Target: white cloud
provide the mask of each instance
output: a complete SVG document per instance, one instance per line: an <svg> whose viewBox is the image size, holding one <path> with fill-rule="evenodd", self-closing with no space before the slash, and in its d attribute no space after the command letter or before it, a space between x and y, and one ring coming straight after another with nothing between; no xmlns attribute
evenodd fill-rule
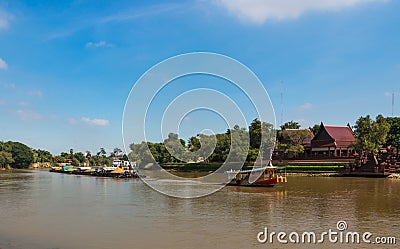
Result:
<svg viewBox="0 0 400 249"><path fill-rule="evenodd" d="M82 117L81 120L82 122L93 125L102 126L106 126L110 125L110 121L105 119L96 119L98 118L91 119L86 117Z"/></svg>
<svg viewBox="0 0 400 249"><path fill-rule="evenodd" d="M25 107L30 105L30 103L25 101L22 101L18 102L18 105L22 107Z"/></svg>
<svg viewBox="0 0 400 249"><path fill-rule="evenodd" d="M299 106L298 109L303 110L308 110L314 107L313 106L311 103L306 103L304 104Z"/></svg>
<svg viewBox="0 0 400 249"><path fill-rule="evenodd" d="M108 43L104 41L101 41L97 42L90 42L86 43L86 47L88 48L93 47L97 48L98 47L113 47L113 45Z"/></svg>
<svg viewBox="0 0 400 249"><path fill-rule="evenodd" d="M6 105L6 102L2 100L0 100L0 106L2 106Z"/></svg>
<svg viewBox="0 0 400 249"><path fill-rule="evenodd" d="M1 9L0 10L0 30L5 29L7 29L9 26L9 21L13 19L15 17L9 13Z"/></svg>
<svg viewBox="0 0 400 249"><path fill-rule="evenodd" d="M187 116L183 118L183 122L192 122L192 118L191 118Z"/></svg>
<svg viewBox="0 0 400 249"><path fill-rule="evenodd" d="M44 117L40 114L29 110L17 110L16 112L18 116L21 120L27 121L34 120L39 120L43 118Z"/></svg>
<svg viewBox="0 0 400 249"><path fill-rule="evenodd" d="M78 124L80 122L77 120L72 118L68 120L69 124L74 125Z"/></svg>
<svg viewBox="0 0 400 249"><path fill-rule="evenodd" d="M5 70L9 69L8 68L8 65L1 57L0 60L0 69Z"/></svg>
<svg viewBox="0 0 400 249"><path fill-rule="evenodd" d="M28 93L28 95L32 96L41 97L43 96L43 92L39 90L29 90Z"/></svg>
<svg viewBox="0 0 400 249"><path fill-rule="evenodd" d="M303 14L310 11L335 11L361 4L373 2L386 2L390 0L213 0L219 5L223 7L243 21L247 21L258 24L262 24L268 20L280 20L297 18Z"/></svg>

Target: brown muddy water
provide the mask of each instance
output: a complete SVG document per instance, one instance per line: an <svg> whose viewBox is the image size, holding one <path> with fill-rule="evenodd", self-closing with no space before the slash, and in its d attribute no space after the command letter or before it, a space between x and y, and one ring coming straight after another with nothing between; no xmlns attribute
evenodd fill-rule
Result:
<svg viewBox="0 0 400 249"><path fill-rule="evenodd" d="M397 248L400 243L400 180L388 179L318 177L289 177L289 182L272 188L226 187L212 195L195 199L180 199L168 197L153 190L138 179L117 179L58 174L41 171L24 172L0 172L0 249L59 249L159 248L322 248ZM272 244L268 241L263 244L257 241L257 235L267 228L269 232L299 233L314 232L318 235L330 229L339 233L337 226L338 221L346 221L347 227L343 232L371 233L370 244L361 241L360 244L332 243L326 237L324 242L320 244L309 243L297 244L290 242L286 244L280 243L275 237ZM375 237L397 237L397 245L387 244L383 245L371 244Z"/></svg>

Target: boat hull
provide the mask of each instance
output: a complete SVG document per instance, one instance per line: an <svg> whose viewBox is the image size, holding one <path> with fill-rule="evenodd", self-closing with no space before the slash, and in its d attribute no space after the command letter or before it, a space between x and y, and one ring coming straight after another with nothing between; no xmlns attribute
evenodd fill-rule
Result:
<svg viewBox="0 0 400 249"><path fill-rule="evenodd" d="M278 183L278 179L276 178L271 178L273 179L261 180L257 181L253 183L246 182L233 180L227 184L230 186L238 186L255 187L273 187Z"/></svg>

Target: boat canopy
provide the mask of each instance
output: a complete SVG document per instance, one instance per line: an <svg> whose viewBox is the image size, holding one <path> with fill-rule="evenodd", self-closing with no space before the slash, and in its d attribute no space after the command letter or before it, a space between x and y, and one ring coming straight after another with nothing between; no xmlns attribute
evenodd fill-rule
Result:
<svg viewBox="0 0 400 249"><path fill-rule="evenodd" d="M231 169L230 171L226 171L226 173L243 174L245 174L253 172L269 170L274 170L283 168L284 167L267 166L268 167L257 168L249 170L233 170Z"/></svg>

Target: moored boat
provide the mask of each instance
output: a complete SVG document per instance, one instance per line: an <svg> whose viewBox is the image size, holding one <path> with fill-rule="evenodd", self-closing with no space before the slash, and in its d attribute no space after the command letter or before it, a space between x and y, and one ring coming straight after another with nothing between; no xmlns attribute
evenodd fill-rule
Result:
<svg viewBox="0 0 400 249"><path fill-rule="evenodd" d="M237 186L265 187L272 187L279 183L287 182L287 178L285 173L283 173L277 171L284 168L270 166L265 167L251 170L244 170L236 171L232 170L227 172L229 181L228 185ZM250 174L253 172L260 175L255 181L251 182L250 179Z"/></svg>

